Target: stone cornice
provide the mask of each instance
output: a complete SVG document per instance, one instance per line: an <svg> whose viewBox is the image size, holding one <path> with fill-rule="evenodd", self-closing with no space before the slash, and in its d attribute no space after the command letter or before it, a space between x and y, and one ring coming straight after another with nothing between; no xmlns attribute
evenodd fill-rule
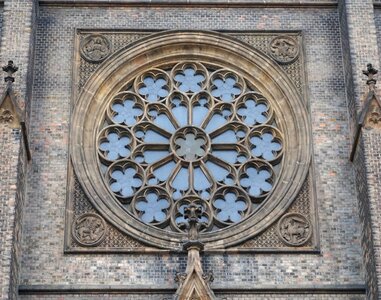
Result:
<svg viewBox="0 0 381 300"><path fill-rule="evenodd" d="M99 293L104 294L104 292L118 294L145 294L149 293L158 294L163 294L174 293L177 289L171 285L162 285L158 286L150 285L52 285L46 284L48 285L19 285L19 295L52 294L95 294ZM345 285L299 285L295 286L289 285L284 286L280 285L267 285L245 286L213 285L213 289L216 294L237 294L235 293L250 294L303 294L307 293L312 294L365 294L365 286L362 284L349 284Z"/></svg>
<svg viewBox="0 0 381 300"><path fill-rule="evenodd" d="M175 1L171 0L39 0L40 6L66 7L67 6L73 7L74 6L79 7L83 6L90 7L100 7L105 6L110 7L114 6L115 7L146 6L179 7L185 6L190 7L225 7L266 8L324 8L337 7L338 3L337 0L323 0L319 1L313 0L301 0L297 1L289 0L251 0L221 0L217 1L203 0L179 0Z"/></svg>

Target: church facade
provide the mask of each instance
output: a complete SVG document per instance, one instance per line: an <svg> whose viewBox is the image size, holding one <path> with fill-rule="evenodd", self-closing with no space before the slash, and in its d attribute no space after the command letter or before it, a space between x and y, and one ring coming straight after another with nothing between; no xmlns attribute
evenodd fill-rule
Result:
<svg viewBox="0 0 381 300"><path fill-rule="evenodd" d="M216 0L158 1L48 0L3 0L0 10L0 56L5 80L0 88L0 145L2 162L0 174L0 299L367 299L381 299L381 156L381 95L377 83L381 49L381 0Z"/></svg>

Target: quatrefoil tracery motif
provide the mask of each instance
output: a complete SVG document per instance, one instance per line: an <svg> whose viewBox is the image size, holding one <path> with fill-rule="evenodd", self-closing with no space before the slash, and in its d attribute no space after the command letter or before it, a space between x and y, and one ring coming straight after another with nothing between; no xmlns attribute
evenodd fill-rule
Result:
<svg viewBox="0 0 381 300"><path fill-rule="evenodd" d="M275 186L283 156L282 135L277 123L270 103L241 76L230 70L195 62L182 62L175 65L152 69L141 74L128 84L126 90L117 94L108 106L104 124L98 135L98 151L101 171L111 192L129 212L145 223L168 230L181 231L185 230L183 211L185 206L194 202L202 208L203 231L213 231L240 222L253 212L268 198Z"/></svg>

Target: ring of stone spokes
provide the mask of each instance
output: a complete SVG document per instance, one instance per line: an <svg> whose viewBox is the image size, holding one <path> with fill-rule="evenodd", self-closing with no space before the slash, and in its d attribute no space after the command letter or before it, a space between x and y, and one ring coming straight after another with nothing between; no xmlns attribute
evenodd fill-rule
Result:
<svg viewBox="0 0 381 300"><path fill-rule="evenodd" d="M199 161L205 158L209 152L211 143L209 135L205 131L198 127L192 126L186 126L180 128L175 132L171 138L170 143L171 149L175 156L181 160L189 163Z"/></svg>

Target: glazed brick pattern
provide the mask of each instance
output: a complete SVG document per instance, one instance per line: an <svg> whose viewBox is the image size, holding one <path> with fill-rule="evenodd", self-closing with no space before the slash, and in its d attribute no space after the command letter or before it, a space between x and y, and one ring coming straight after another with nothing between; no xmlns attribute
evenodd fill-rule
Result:
<svg viewBox="0 0 381 300"><path fill-rule="evenodd" d="M24 295L20 297L20 300L34 300L38 299L49 300L65 300L78 299L85 300L89 299L93 300L123 300L172 300L173 295L109 295L105 294L103 295L48 295L34 295L32 296ZM252 300L256 299L261 300L307 300L306 295L294 294L283 295L275 294L254 294L230 295L216 294L218 300ZM308 294L308 300L365 300L364 295L348 294L342 294L332 295L324 294L316 295Z"/></svg>
<svg viewBox="0 0 381 300"><path fill-rule="evenodd" d="M21 283L26 285L45 284L148 284L159 287L164 284L174 285L174 275L185 268L185 256L176 254L164 255L63 255L64 221L70 116L71 89L75 83L71 79L74 33L75 28L177 29L240 30L302 30L305 38L306 64L315 156L316 176L321 242L321 255L252 254L238 255L205 255L203 261L205 271L213 270L216 284L235 286L245 284L259 286L266 284L298 285L329 284L364 284L364 275L361 267L360 230L352 170L348 158L349 150L347 108L342 63L339 18L335 9L277 9L171 8L64 8L42 7L39 13L36 42L36 55L31 116L31 146L35 156L27 177L28 192L26 201L23 240L22 275Z"/></svg>

